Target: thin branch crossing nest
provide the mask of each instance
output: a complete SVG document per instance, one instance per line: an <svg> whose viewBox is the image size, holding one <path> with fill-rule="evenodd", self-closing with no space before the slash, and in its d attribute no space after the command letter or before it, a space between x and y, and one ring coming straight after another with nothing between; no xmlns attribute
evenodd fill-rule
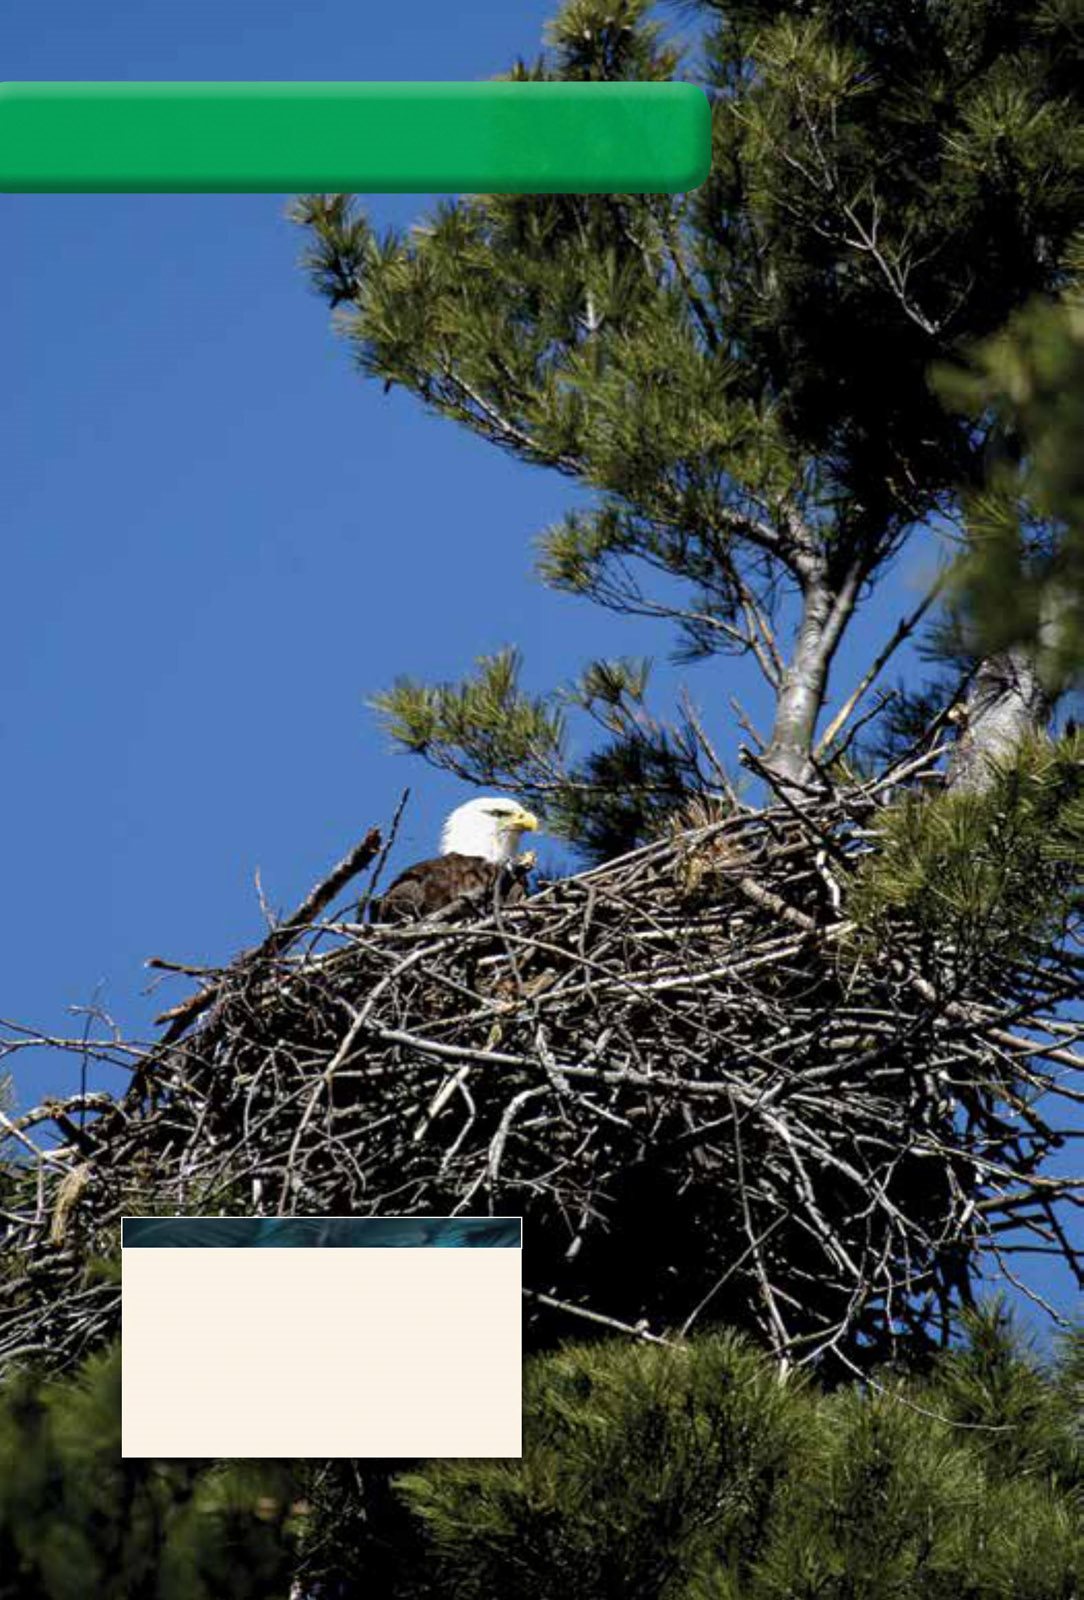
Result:
<svg viewBox="0 0 1084 1600"><path fill-rule="evenodd" d="M1063 1213L1080 1198L1074 1181L1039 1174L1061 1136L1047 1119L1080 1090L1072 1009L1081 989L1076 968L1055 961L1021 970L989 963L962 984L958 964L905 925L874 944L846 918L847 896L887 792L884 781L746 812L661 840L618 861L549 885L516 907L477 906L414 925L367 926L326 909L380 851L374 831L261 947L207 978L199 994L174 1009L164 1040L143 1049L104 1039L91 1048L132 1074L126 1094L53 1102L8 1122L25 1155L3 1196L7 1226L0 1308L0 1364L32 1351L64 1364L114 1330L119 1309L116 1276L96 1279L86 1263L116 1250L120 1216L150 1212L300 1214L523 1214L528 1336L540 1341L604 1326L665 1339L717 1320L752 1328L779 1354L864 1367L906 1341L942 1341L953 1306L969 1297L978 1246L1010 1274L1009 1243L1073 1258ZM8 1050L53 1042L12 1033Z"/></svg>

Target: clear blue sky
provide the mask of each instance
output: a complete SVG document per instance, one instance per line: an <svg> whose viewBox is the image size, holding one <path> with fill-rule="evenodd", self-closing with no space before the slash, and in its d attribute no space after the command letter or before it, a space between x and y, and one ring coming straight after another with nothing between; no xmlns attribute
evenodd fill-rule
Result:
<svg viewBox="0 0 1084 1600"><path fill-rule="evenodd" d="M431 679L461 676L476 655L513 642L524 648L531 687L568 677L589 654L667 652L665 630L621 621L540 588L532 577L531 538L570 502L567 483L521 465L356 374L297 265L303 237L285 218L286 196L1 196L0 322L6 526L0 664L0 757L3 773L0 879L5 889L0 1013L54 1033L76 1031L67 1006L99 997L127 1032L146 1036L152 1013L185 991L145 996L147 956L216 963L262 934L254 871L275 908L287 911L370 824L388 822L404 786L414 789L396 860L430 853L443 814L465 794L457 783L390 749L363 700L404 671ZM253 1L35 0L0 17L0 76L9 79L485 79L537 50L550 0L373 6L330 0L286 8ZM712 728L722 734L733 669L716 667L685 674ZM71 1084L70 1062L45 1056L16 1073L21 1104ZM874 632L915 601L907 568L876 601ZM425 197L377 197L371 207L378 222L407 222L425 209ZM844 675L870 652L860 633L843 660Z"/></svg>
<svg viewBox="0 0 1084 1600"><path fill-rule="evenodd" d="M567 503L568 486L527 470L357 376L297 264L304 238L284 217L288 196L0 196L4 246L0 263L6 523L4 628L0 631L0 745L5 783L0 859L5 895L0 1013L63 1032L67 1005L101 995L123 1026L144 1032L155 1002L140 997L148 954L214 962L260 935L255 868L274 906L287 910L370 823L388 820L406 783L415 793L399 843L402 855L426 854L459 786L390 751L363 700L400 672L456 677L482 652L516 639L526 647L539 685L587 653L597 621L532 582L529 538ZM304 6L49 1L3 11L0 52L4 79L463 79L488 77L538 47L546 4L379 7L329 0ZM28 1067L20 1101L67 1080L63 1061ZM406 223L426 205L424 197L379 197L374 215Z"/></svg>

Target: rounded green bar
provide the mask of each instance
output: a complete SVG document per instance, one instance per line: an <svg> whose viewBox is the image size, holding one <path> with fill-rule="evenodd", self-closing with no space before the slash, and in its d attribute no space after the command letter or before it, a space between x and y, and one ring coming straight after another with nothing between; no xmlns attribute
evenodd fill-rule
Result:
<svg viewBox="0 0 1084 1600"><path fill-rule="evenodd" d="M710 106L699 87L678 83L56 83L0 84L0 191L9 192L648 192L681 192L704 182L710 167Z"/></svg>

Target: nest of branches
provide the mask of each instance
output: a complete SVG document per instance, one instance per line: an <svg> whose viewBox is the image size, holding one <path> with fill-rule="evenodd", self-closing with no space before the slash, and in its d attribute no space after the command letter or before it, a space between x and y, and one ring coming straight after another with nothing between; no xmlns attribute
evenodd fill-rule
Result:
<svg viewBox="0 0 1084 1600"><path fill-rule="evenodd" d="M168 1014L165 1037L152 1046L72 1042L131 1073L128 1091L48 1103L8 1123L23 1156L6 1167L0 1363L32 1352L66 1364L115 1328L120 1305L116 1272L95 1276L93 1261L115 1255L120 1216L153 1212L295 1214L522 1214L527 1330L536 1344L597 1326L666 1339L717 1320L748 1328L790 1359L839 1361L848 1370L945 1340L954 1308L970 1297L981 1251L1012 1275L1011 1248L1072 1253L1060 1211L1075 1200L1072 1182L1041 1174L1045 1157L1061 1141L1049 1109L1074 1094L1076 969L992 957L963 970L954 955L904 923L873 940L848 914L852 886L870 855L888 789L882 780L707 821L601 867L549 884L518 906L462 905L418 924L378 926L328 909L359 872L373 893L383 857L374 831L289 920Z"/></svg>

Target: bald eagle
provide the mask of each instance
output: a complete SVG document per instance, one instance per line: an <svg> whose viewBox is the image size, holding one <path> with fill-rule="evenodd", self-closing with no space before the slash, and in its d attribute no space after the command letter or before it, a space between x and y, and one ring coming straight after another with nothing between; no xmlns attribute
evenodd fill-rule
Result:
<svg viewBox="0 0 1084 1600"><path fill-rule="evenodd" d="M421 861L402 872L371 908L371 919L384 922L414 920L443 909L470 895L486 902L496 885L505 900L523 897L527 872L533 863L533 854L515 859L522 833L537 831L539 820L513 800L497 796L486 796L464 803L449 815L443 827L440 856Z"/></svg>

